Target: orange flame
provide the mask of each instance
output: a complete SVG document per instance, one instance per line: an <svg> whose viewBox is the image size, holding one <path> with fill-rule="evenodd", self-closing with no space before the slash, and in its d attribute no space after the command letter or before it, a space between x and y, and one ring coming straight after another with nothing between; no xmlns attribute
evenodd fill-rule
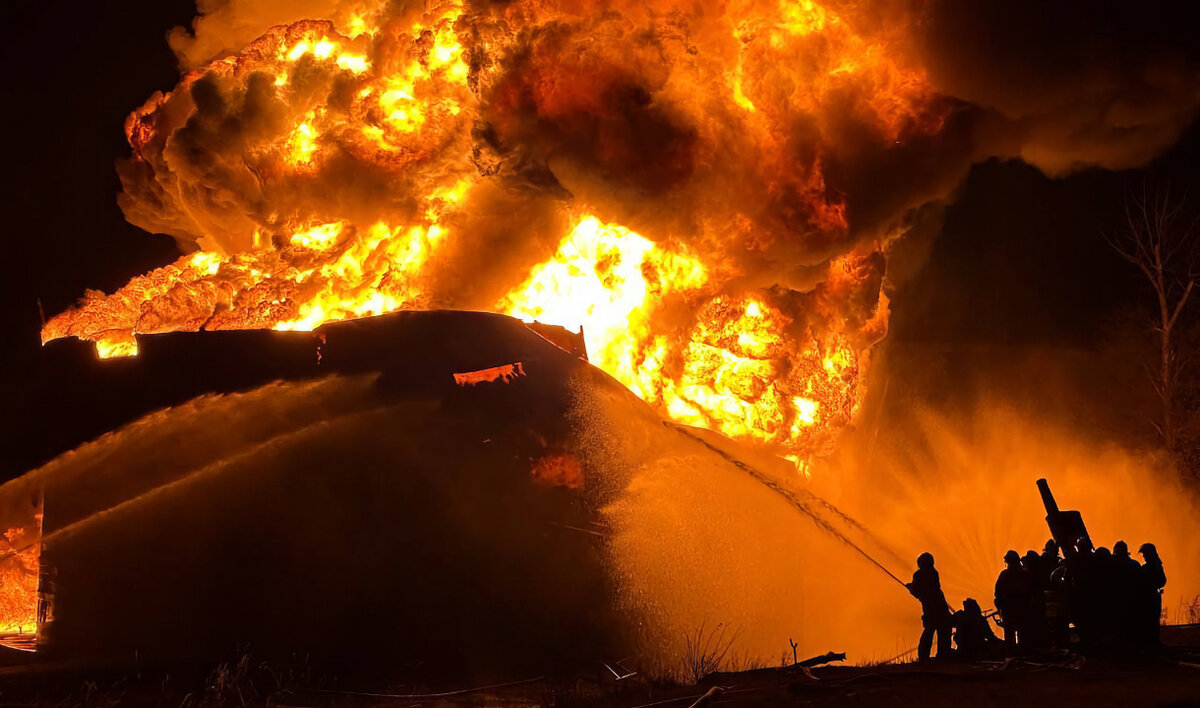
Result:
<svg viewBox="0 0 1200 708"><path fill-rule="evenodd" d="M508 383L525 374L522 361L480 370L453 374L456 384L460 386L473 386L480 383L494 382L499 381L503 383Z"/></svg>
<svg viewBox="0 0 1200 708"><path fill-rule="evenodd" d="M844 339L829 335L825 341L800 344L786 334L793 321L779 309L758 298L711 297L709 273L699 261L681 252L673 253L626 229L585 216L567 236L552 259L534 269L528 280L501 299L495 309L510 315L574 329L582 325L590 360L640 396L681 422L711 428L735 438L773 444L798 463L801 457L827 448L837 430L857 411L857 356ZM658 321L672 305L698 309L694 320L674 330Z"/></svg>
<svg viewBox="0 0 1200 708"><path fill-rule="evenodd" d="M273 27L241 50L186 73L174 92L153 95L125 124L133 158L120 168L125 189L121 204L132 223L175 236L190 254L134 280L112 295L87 290L81 304L46 323L42 341L69 336L95 341L101 357L136 355L136 334L242 328L310 330L326 322L415 308L479 306L584 331L590 359L666 415L769 447L799 464L825 451L859 408L866 350L887 328L877 244L851 240L845 200L826 180L827 146L849 121L881 144L938 130L944 115L922 69L905 60L901 26L882 29L850 8L812 0L738 0L701 18L628 7L624 16L570 5L521 0L492 11L469 9L459 0L442 0L410 12L366 2L354 12ZM501 193L514 204L526 190L553 197L565 231L548 260L508 277L480 302L461 302L459 284L500 277L479 257L475 229ZM584 141L597 147L581 164L601 175L598 182L556 187L543 166ZM605 219L639 213L625 205L647 194L690 216L636 232ZM628 141L627 112L669 144L657 165L641 165L641 153L660 146ZM744 199L717 209L706 202L737 188ZM551 149L528 137L531 130L568 145ZM624 170L634 175L616 189L602 179ZM798 144L793 125L805 125L814 138Z"/></svg>
<svg viewBox="0 0 1200 708"><path fill-rule="evenodd" d="M0 538L0 634L34 633L37 628L38 592L41 549L41 512L39 507L31 524L8 529Z"/></svg>
<svg viewBox="0 0 1200 708"><path fill-rule="evenodd" d="M582 467L574 457L565 453L548 453L537 460L531 470L531 475L534 480L555 486L560 486L572 489L581 489L584 485L584 477Z"/></svg>

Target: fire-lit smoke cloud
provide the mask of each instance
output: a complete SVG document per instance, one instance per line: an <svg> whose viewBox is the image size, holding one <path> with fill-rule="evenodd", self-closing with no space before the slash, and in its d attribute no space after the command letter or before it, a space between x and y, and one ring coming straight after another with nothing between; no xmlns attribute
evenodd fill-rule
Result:
<svg viewBox="0 0 1200 708"><path fill-rule="evenodd" d="M493 309L585 330L591 360L674 418L765 444L798 462L824 451L859 408L869 347L886 333L885 254L925 205L946 198L972 163L990 156L1023 157L1056 174L1084 164L1121 167L1146 160L1172 142L1197 105L1197 76L1189 57L1137 37L1139 51L1091 63L1104 37L1057 25L1019 53L984 41L993 25L1003 38L1042 12L969 13L958 4L759 0L715 4L672 2L257 2L203 3L192 33L177 29L170 37L185 73L175 90L152 96L126 123L132 156L119 164L122 209L134 225L173 236L188 255L110 295L90 291L80 306L49 321L42 337L76 336L97 341L102 354L131 354L136 334L181 330L243 328L309 329L327 321L408 308L445 307Z"/></svg>
<svg viewBox="0 0 1200 708"><path fill-rule="evenodd" d="M1116 169L1138 167L1172 145L1197 114L1200 56L1183 5L1161 2L1136 4L1073 2L1048 4L1025 0L1002 3L961 3L948 0L930 2L928 20L916 38L917 52L939 90L971 104L981 114L976 140L994 155L1019 157L1054 176L1089 165Z"/></svg>

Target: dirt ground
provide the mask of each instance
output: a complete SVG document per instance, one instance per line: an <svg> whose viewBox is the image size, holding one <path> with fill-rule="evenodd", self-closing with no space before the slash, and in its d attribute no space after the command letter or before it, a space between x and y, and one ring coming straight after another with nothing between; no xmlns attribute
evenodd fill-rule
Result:
<svg viewBox="0 0 1200 708"><path fill-rule="evenodd" d="M433 666L411 665L369 670L349 665L315 665L308 660L266 661L246 651L218 665L137 666L116 657L67 660L0 647L0 706L82 706L88 708L116 706L239 706L334 708L372 708L386 706L543 706L555 708L633 708L709 706L966 706L976 708L995 706L1051 706L1058 708L1105 706L1200 708L1200 624L1164 627L1162 638L1166 645L1158 659L1090 659L1069 653L971 664L943 662L848 666L833 664L812 668L790 667L712 674L691 685L659 681L599 662L578 668L570 675L433 680Z"/></svg>
<svg viewBox="0 0 1200 708"><path fill-rule="evenodd" d="M610 707L691 706L708 694L708 706L971 706L1053 706L1060 708L1091 706L1200 707L1200 664L1174 661L1135 664L1075 659L1050 662L1015 661L972 665L946 664L857 667L781 668L712 675L692 686L651 682L635 676L618 681L585 671L572 678L539 677L490 685L438 686L317 677L288 670L267 669L250 659L221 665L204 674L186 675L73 666L12 666L0 669L0 706L294 706L362 708L381 706L549 706L565 708Z"/></svg>
<svg viewBox="0 0 1200 708"><path fill-rule="evenodd" d="M1134 667L1085 663L1072 667L1048 667L1015 662L1006 665L925 667L910 664L873 667L825 667L806 673L792 669L771 669L711 676L694 686L665 686L629 680L628 686L604 685L578 681L573 685L538 682L455 696L399 698L376 696L323 696L296 694L294 705L396 706L431 705L479 706L487 705L609 707L692 706L708 695L707 706L947 706L981 708L988 706L1054 706L1058 708L1106 706L1157 707L1200 706L1200 666L1160 665Z"/></svg>
<svg viewBox="0 0 1200 708"><path fill-rule="evenodd" d="M727 688L712 705L731 706L766 705L844 706L1015 706L1200 706L1200 667L1160 665L1135 667L1089 663L1073 666L1041 666L1019 662L1005 664L927 667L910 664L869 668L856 667L817 669L811 675L784 679L785 672L763 675L730 675L712 678Z"/></svg>

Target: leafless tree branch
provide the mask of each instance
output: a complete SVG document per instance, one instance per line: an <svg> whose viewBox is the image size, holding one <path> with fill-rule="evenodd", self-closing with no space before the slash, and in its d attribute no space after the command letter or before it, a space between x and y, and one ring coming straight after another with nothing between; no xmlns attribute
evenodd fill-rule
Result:
<svg viewBox="0 0 1200 708"><path fill-rule="evenodd" d="M1144 181L1139 192L1131 192L1124 203L1125 226L1118 233L1104 233L1104 238L1115 253L1138 269L1152 289L1159 307L1151 326L1159 340L1159 361L1157 366L1149 369L1149 377L1162 405L1161 421L1154 424L1168 449L1175 449L1176 437L1174 412L1180 372L1187 359L1178 357L1178 344L1175 327L1190 298L1200 271L1196 234L1200 221L1200 213L1189 224L1180 224L1179 219L1187 203L1187 193L1174 197L1168 184L1152 190Z"/></svg>

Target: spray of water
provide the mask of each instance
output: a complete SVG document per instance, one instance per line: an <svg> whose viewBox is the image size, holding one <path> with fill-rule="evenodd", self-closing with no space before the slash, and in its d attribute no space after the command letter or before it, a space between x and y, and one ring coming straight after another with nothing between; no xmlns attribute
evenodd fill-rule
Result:
<svg viewBox="0 0 1200 708"><path fill-rule="evenodd" d="M869 531L862 524L811 492L794 488L782 479L764 472L706 441L686 426L664 420L665 425L698 442L788 501L794 508L807 517L821 529L859 554L877 568L899 584L905 586L904 582L879 561L836 527L838 523L845 523L885 549L882 541Z"/></svg>

